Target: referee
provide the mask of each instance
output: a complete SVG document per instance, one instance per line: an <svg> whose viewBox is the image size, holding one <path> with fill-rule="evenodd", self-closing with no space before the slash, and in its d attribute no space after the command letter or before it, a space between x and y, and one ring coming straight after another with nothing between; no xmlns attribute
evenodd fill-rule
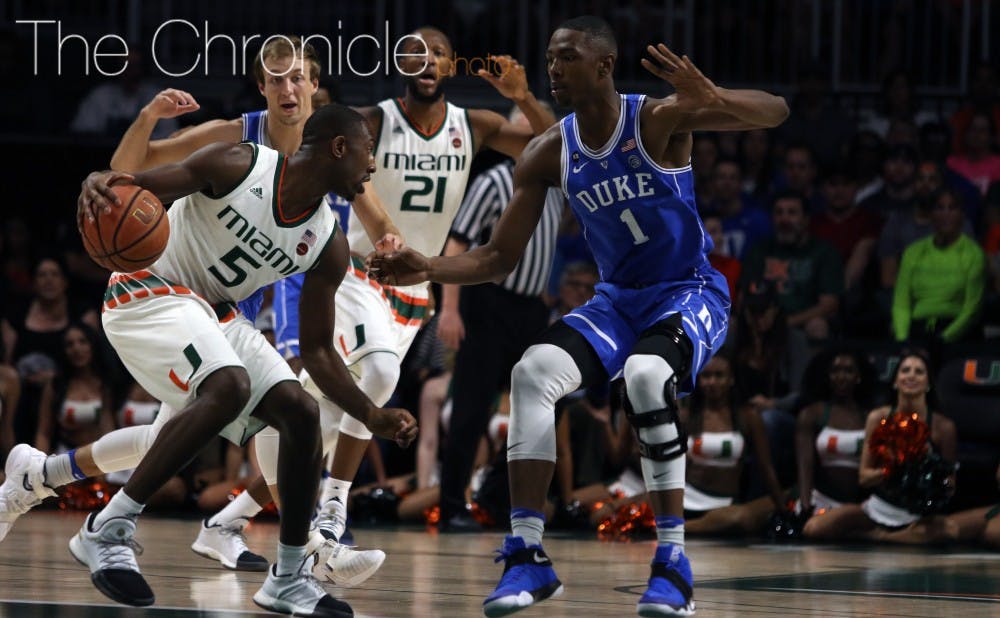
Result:
<svg viewBox="0 0 1000 618"><path fill-rule="evenodd" d="M501 284L488 283L471 286L443 285L437 337L448 347L457 350L451 388L453 409L441 466L440 532L478 531L480 527L467 511L465 491L469 482L478 446L488 427L491 406L498 392L508 384L512 368L535 338L548 326L549 310L541 297L549 278L564 201L560 190L550 188L540 221L515 269ZM491 233L511 198L513 161L508 161L486 170L472 183L456 216L445 249L445 255L456 255L488 242Z"/></svg>

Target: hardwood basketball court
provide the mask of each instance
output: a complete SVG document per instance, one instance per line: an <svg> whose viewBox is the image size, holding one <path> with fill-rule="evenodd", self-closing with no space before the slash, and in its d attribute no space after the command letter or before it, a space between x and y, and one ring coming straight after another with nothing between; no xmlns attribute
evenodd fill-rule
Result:
<svg viewBox="0 0 1000 618"><path fill-rule="evenodd" d="M918 548L775 545L689 540L686 547L695 569L698 616L775 616L1000 617L1000 553L963 549L939 550ZM82 523L84 513L40 511L21 518L0 547L0 617L211 616L273 615L257 609L251 599L265 575L230 571L194 554L188 547L197 531L197 521L142 516L136 537L146 550L137 560L158 598L155 606L142 610L114 604L91 585L87 570L72 558L66 544ZM356 528L358 542L384 549L388 556L381 570L358 589L330 589L352 605L358 617L425 617L480 616L481 601L492 589L502 568L490 559L502 539L499 533L439 536L417 528L379 529ZM635 602L643 589L652 543L604 543L591 538L549 536L544 543L567 590L563 596L516 615L547 618L635 616ZM278 526L273 521L253 524L247 531L250 548L273 560Z"/></svg>

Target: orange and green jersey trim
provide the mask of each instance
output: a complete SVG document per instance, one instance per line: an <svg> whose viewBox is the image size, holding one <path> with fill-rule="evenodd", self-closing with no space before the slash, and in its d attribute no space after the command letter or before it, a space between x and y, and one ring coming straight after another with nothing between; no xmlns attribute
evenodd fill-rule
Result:
<svg viewBox="0 0 1000 618"><path fill-rule="evenodd" d="M364 262L360 257L352 255L349 272L361 280L365 281L380 293L389 305L392 314L396 322L409 326L421 326L428 309L428 299L415 297L405 293L394 287L380 284L376 281L369 278L366 272Z"/></svg>
<svg viewBox="0 0 1000 618"><path fill-rule="evenodd" d="M201 297L186 287L154 274L147 270L140 270L132 273L116 273L111 277L103 299L102 311L110 310L133 301L154 296L176 295ZM239 315L237 304L230 302L224 302L213 305L209 303L221 323L228 322Z"/></svg>

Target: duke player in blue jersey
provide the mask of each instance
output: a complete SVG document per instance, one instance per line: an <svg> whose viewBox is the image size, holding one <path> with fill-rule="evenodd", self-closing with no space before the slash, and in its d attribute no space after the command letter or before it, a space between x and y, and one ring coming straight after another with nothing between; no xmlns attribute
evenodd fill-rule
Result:
<svg viewBox="0 0 1000 618"><path fill-rule="evenodd" d="M611 28L600 18L582 17L564 22L551 37L546 55L552 95L574 112L529 144L515 169L513 198L487 244L460 256L428 258L409 249L369 255L370 273L388 284L409 284L424 280L468 284L500 279L514 268L542 212L547 188L557 186L564 190L598 262L601 278L594 300L566 315L529 348L513 371L508 452L512 505L511 528L500 552L506 567L496 590L483 602L486 616L505 616L563 591L541 543L544 524L543 508L556 457L553 410L556 400L578 388L624 376L629 420L638 431L644 477L656 516L658 542L648 586L636 608L641 616L689 615L694 612L691 568L684 554L683 501L686 437L677 420L676 396L692 391L696 374L725 340L730 302L725 279L707 261L712 245L697 213L690 159L693 130L748 130L779 125L789 113L783 99L761 91L719 89L686 58L677 57L663 45L648 48L653 60L643 60L644 68L673 85L677 93L662 100L617 93L612 76L618 49Z"/></svg>

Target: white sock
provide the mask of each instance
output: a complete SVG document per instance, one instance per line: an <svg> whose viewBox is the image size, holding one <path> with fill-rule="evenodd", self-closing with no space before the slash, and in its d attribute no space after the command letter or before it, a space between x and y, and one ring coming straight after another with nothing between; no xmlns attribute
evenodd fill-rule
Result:
<svg viewBox="0 0 1000 618"><path fill-rule="evenodd" d="M337 481L330 476L327 476L321 480L320 489L319 503L321 506L333 498L336 493L336 489Z"/></svg>
<svg viewBox="0 0 1000 618"><path fill-rule="evenodd" d="M544 514L524 508L514 508L511 512L511 521L512 535L523 539L526 546L539 545L541 544L545 521Z"/></svg>
<svg viewBox="0 0 1000 618"><path fill-rule="evenodd" d="M279 576L297 573L302 563L306 557L306 546L289 546L279 542L278 545L278 558L276 568L276 575Z"/></svg>
<svg viewBox="0 0 1000 618"><path fill-rule="evenodd" d="M342 504L347 505L350 489L352 485L352 481L346 481L329 477L324 483L324 494L330 493L323 502L324 503L335 498L339 499Z"/></svg>
<svg viewBox="0 0 1000 618"><path fill-rule="evenodd" d="M114 495L106 506L96 514L94 521L94 529L98 528L107 520L117 517L126 517L134 519L140 514L145 505L138 503L125 494L125 490L120 490Z"/></svg>
<svg viewBox="0 0 1000 618"><path fill-rule="evenodd" d="M236 520L242 518L250 520L264 508L254 500L249 491L243 491L232 500L221 510L209 519L208 524L209 526L228 523Z"/></svg>

